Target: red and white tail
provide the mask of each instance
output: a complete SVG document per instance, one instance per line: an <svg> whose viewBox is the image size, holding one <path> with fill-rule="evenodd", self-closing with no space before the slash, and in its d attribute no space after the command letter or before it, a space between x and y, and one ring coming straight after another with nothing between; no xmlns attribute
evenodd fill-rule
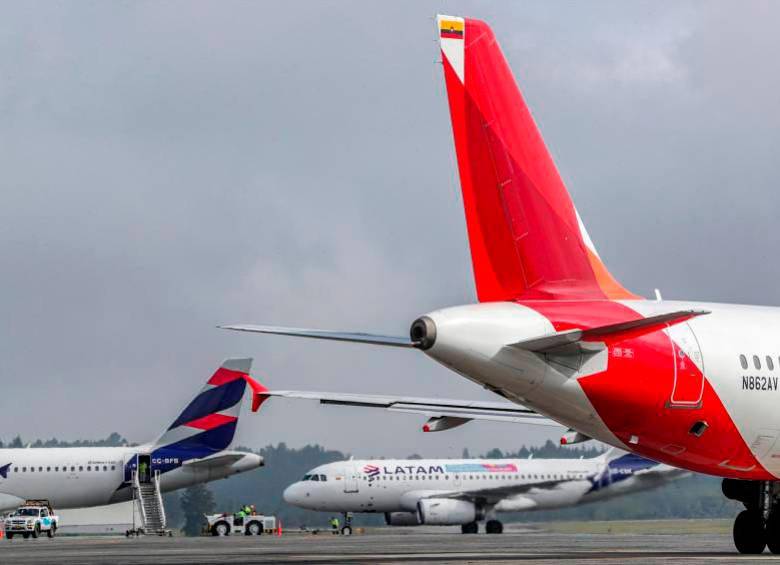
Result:
<svg viewBox="0 0 780 565"><path fill-rule="evenodd" d="M478 299L482 302L527 299L626 299L637 297L626 290L612 277L600 259L576 211L491 29L483 21L440 15L437 19L447 89Z"/></svg>

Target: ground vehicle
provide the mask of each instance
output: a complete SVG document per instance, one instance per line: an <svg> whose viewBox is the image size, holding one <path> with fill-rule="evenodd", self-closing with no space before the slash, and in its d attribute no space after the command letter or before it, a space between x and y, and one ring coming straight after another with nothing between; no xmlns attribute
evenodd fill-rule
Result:
<svg viewBox="0 0 780 565"><path fill-rule="evenodd" d="M209 533L214 536L226 536L231 534L238 535L260 535L264 533L273 533L277 527L277 519L273 516L267 516L260 514L252 514L244 517L240 517L227 513L219 513L221 514L206 515L207 527Z"/></svg>
<svg viewBox="0 0 780 565"><path fill-rule="evenodd" d="M6 518L4 522L4 526L7 538L11 539L17 534L21 534L25 539L31 537L36 538L45 532L49 538L53 538L58 527L59 519L54 513L52 508L47 500L29 500Z"/></svg>

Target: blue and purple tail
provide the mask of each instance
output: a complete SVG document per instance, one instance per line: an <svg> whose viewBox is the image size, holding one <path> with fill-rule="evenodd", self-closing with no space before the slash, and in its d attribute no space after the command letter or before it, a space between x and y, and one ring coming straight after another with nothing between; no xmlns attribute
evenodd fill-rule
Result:
<svg viewBox="0 0 780 565"><path fill-rule="evenodd" d="M178 452L185 458L207 456L226 449L232 444L237 427L242 402L248 383L255 393L265 391L264 387L250 377L252 359L227 359L211 377L201 391L186 407L171 425L154 444L155 450Z"/></svg>

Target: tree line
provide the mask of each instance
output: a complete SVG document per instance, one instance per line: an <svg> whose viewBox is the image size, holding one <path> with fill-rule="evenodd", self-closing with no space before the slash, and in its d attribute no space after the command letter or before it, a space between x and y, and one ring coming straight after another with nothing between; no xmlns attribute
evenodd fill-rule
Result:
<svg viewBox="0 0 780 565"><path fill-rule="evenodd" d="M282 500L282 492L288 485L302 477L308 470L319 465L349 458L349 454L315 445L292 449L283 442L256 450L236 448L243 451L256 453L264 458L266 466L254 471L165 495L166 512L171 526L184 529L193 534L198 533L202 524L202 514L214 512L236 512L243 504L255 504L259 512L276 515L286 527L326 527L329 515L292 507ZM501 515L504 521L601 520L684 518L731 518L739 511L738 504L724 498L720 490L720 479L703 475L693 475L657 489L570 508ZM563 447L549 441L540 446L522 446L514 451L491 449L482 454L471 454L467 448L463 450L462 457L505 458L590 458L601 454L603 449L586 443L582 446ZM18 436L5 445L0 440L0 447L21 448L28 447L78 447L127 446L132 445L118 433L113 433L103 439L68 441L52 439L26 443ZM384 523L383 515L362 514L354 516L356 525L380 525ZM420 454L411 454L409 458L420 458Z"/></svg>

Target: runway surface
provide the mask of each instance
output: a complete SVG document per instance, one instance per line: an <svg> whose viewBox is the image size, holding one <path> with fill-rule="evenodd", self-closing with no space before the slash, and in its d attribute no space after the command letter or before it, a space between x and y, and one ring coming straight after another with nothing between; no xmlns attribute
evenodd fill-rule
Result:
<svg viewBox="0 0 780 565"><path fill-rule="evenodd" d="M333 536L329 534L311 535L287 534L280 538L268 536L252 537L150 538L130 539L115 537L63 537L50 539L0 541L0 562L17 564L26 563L154 563L160 565L186 563L316 563L320 564L343 563L504 563L679 563L746 562L775 560L768 552L760 558L738 556L733 549L730 536L719 534L662 535L610 534L566 534L519 530L501 535L467 535L440 532L415 532L407 530L400 532L354 535L350 537Z"/></svg>

